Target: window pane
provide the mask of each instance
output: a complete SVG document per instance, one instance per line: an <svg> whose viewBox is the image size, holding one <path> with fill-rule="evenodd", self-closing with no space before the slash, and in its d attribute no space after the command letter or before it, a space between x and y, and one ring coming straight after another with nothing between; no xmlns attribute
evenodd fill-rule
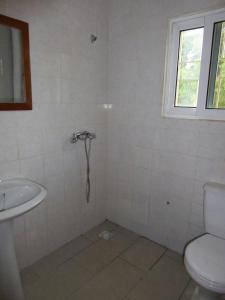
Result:
<svg viewBox="0 0 225 300"><path fill-rule="evenodd" d="M225 109L225 21L223 22L219 22L214 25L214 30L212 50L209 81L208 92L206 108L219 109Z"/></svg>
<svg viewBox="0 0 225 300"><path fill-rule="evenodd" d="M186 30L180 32L179 58L178 61L177 82L176 89L175 106L186 107L196 107L197 103L199 82L201 62L202 50L204 28L198 28L196 29Z"/></svg>

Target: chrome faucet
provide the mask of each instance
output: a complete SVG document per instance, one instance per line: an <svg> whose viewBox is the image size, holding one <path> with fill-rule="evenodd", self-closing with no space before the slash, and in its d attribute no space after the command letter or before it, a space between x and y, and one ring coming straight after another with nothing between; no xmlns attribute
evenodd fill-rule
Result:
<svg viewBox="0 0 225 300"><path fill-rule="evenodd" d="M80 132L74 132L72 136L71 142L74 143L75 143L79 140L83 141L87 139L90 139L91 140L96 138L96 134L94 133L92 133L88 131L84 131Z"/></svg>

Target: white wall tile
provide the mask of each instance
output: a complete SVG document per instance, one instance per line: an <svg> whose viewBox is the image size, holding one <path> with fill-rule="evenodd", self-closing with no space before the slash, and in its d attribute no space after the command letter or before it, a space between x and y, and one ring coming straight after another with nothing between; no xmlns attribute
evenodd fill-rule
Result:
<svg viewBox="0 0 225 300"><path fill-rule="evenodd" d="M37 156L39 157L35 157L26 159L20 161L20 172L23 177L28 178L32 180L35 180L40 181L41 179L41 183L43 183L44 173L44 161L43 156Z"/></svg>
<svg viewBox="0 0 225 300"><path fill-rule="evenodd" d="M1 112L0 125L0 177L6 178L21 175L43 182L49 191L45 204L24 219L20 219L19 232L15 230L17 250L21 266L26 265L103 220L106 215L114 221L145 234L150 238L181 252L185 242L203 231L201 209L203 200L202 187L207 180L224 181L224 124L215 122L165 119L161 117L161 105L168 18L204 9L224 5L223 0L218 0L213 4L208 0L200 0L189 2L174 0L172 2L143 0L138 2L131 0L89 1L26 1L4 0L0 5L2 13L28 21L30 26L30 37L32 80L34 105L32 111ZM84 177L85 159L82 144L69 144L72 131L87 129L96 131L97 139L93 141L91 161L92 191L91 202L88 206L85 202L85 186ZM90 44L90 33L98 34L98 41L94 44ZM104 103L112 103L113 107L108 112L102 108ZM104 210L107 197L107 214ZM46 237L41 233L45 227Z"/></svg>
<svg viewBox="0 0 225 300"><path fill-rule="evenodd" d="M122 222L121 214L131 220L126 224L142 234L142 229L138 224L142 216L144 222L148 223L149 229L145 231L147 236L173 249L181 252L186 242L203 231L201 208L203 203L202 185L209 180L224 182L224 124L220 122L168 119L161 116L164 68L168 25L168 18L179 16L202 9L206 10L212 7L212 2L198 0L191 3L183 1L159 1L141 0L137 2L130 0L125 1L111 0L109 4L108 102L114 104L113 108L108 115L108 160L107 177L108 199L107 213L112 220ZM223 6L223 1L217 1L213 6ZM144 173L144 169L149 171L149 181Z"/></svg>
<svg viewBox="0 0 225 300"><path fill-rule="evenodd" d="M0 178L23 176L37 181L47 186L48 194L45 202L41 205L16 222L15 231L16 247L20 265L23 267L54 250L83 232L83 227L89 228L104 220L105 216L102 204L103 199L96 199L96 190L93 191L91 208L82 204L84 192L81 177L83 166L81 160L84 149L82 144L71 144L70 140L73 131L85 129L104 132L106 121L106 112L96 103L106 103L107 67L107 5L102 1L26 1L5 0L0 3L1 13L29 22L33 107L32 111L0 112ZM102 172L98 172L98 181L104 182L105 173L106 141L98 132L98 139L92 142L101 145L102 160L101 167ZM99 35L99 44L90 44L90 33L96 34L97 26ZM94 167L96 159L101 159L92 153L92 161ZM104 192L99 189L97 197L105 197ZM103 23L104 27L98 28ZM102 100L96 100L98 96ZM86 214L86 218L81 217Z"/></svg>
<svg viewBox="0 0 225 300"><path fill-rule="evenodd" d="M6 178L19 177L20 173L20 163L17 159L16 161L8 162L4 162L0 164L0 178L2 179Z"/></svg>
<svg viewBox="0 0 225 300"><path fill-rule="evenodd" d="M46 154L44 158L44 170L46 178L48 178L52 176L56 176L58 175L62 176L64 175L63 164L63 153L61 152L57 152L50 154Z"/></svg>
<svg viewBox="0 0 225 300"><path fill-rule="evenodd" d="M32 88L34 97L33 98L33 102L36 103L59 103L61 99L60 83L60 79L59 78L51 77L37 76L33 76Z"/></svg>
<svg viewBox="0 0 225 300"><path fill-rule="evenodd" d="M0 145L0 162L7 162L15 160L19 159L18 158L18 154L17 135L16 130L15 130L8 128L5 131L4 128L1 128L0 132L1 136Z"/></svg>
<svg viewBox="0 0 225 300"><path fill-rule="evenodd" d="M208 158L219 158L224 159L223 150L225 146L225 142L224 139L221 138L221 132L200 132L199 135L199 140L197 152L198 156Z"/></svg>
<svg viewBox="0 0 225 300"><path fill-rule="evenodd" d="M205 182L212 181L225 183L225 160L222 158L207 158L199 157L196 163L196 179Z"/></svg>
<svg viewBox="0 0 225 300"><path fill-rule="evenodd" d="M32 130L28 128L29 129L18 130L17 134L18 138L19 158L22 159L33 157L38 155L43 154L43 140L42 131L40 130Z"/></svg>

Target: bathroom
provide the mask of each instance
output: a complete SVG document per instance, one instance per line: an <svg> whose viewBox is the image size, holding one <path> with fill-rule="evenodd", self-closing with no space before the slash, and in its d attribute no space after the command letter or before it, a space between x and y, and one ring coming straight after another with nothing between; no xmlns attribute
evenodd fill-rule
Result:
<svg viewBox="0 0 225 300"><path fill-rule="evenodd" d="M184 266L183 257L187 243L205 233L204 210L204 185L209 182L225 184L225 117L222 110L213 110L213 117L164 113L164 102L170 70L170 20L180 21L193 15L198 21L214 11L224 15L225 0L19 0L0 0L0 14L29 24L29 48L32 100L32 109L8 110L0 107L0 178L2 182L14 178L25 178L38 183L46 189L47 195L40 204L30 211L20 215L11 221L17 261L20 271L24 296L7 296L1 280L10 289L11 281L0 272L0 300L90 299L113 300L160 300L215 299L196 295L199 287ZM90 194L87 198L87 164L84 141L79 139L73 143L73 134L84 130L97 135L91 142L90 157ZM201 24L191 28L202 28ZM0 60L0 75L2 69Z"/></svg>

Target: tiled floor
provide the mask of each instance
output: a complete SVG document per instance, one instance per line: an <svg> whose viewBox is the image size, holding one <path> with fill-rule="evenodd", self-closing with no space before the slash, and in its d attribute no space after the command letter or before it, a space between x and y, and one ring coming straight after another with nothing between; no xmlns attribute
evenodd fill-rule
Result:
<svg viewBox="0 0 225 300"><path fill-rule="evenodd" d="M50 255L42 259L30 267L22 271L22 279L27 300L142 300L189 300L193 291L193 284L190 279L185 270L181 256L153 242L108 221L94 228L82 236L67 244ZM104 229L113 232L113 237L107 241L97 237Z"/></svg>

